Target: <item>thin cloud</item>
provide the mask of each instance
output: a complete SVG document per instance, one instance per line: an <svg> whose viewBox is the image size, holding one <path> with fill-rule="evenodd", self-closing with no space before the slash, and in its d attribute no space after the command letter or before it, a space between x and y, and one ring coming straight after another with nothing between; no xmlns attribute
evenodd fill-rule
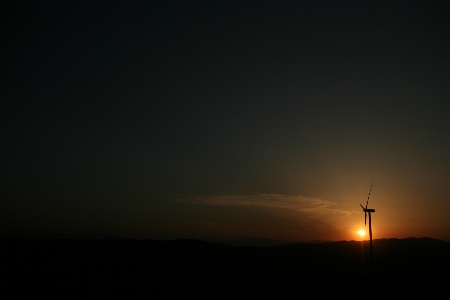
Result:
<svg viewBox="0 0 450 300"><path fill-rule="evenodd" d="M312 215L325 215L332 218L335 217L346 217L356 212L338 209L333 207L335 203L318 198L299 196L293 196L277 194L257 194L255 195L204 195L190 196L174 200L174 201L194 205L206 205L230 207L249 207L275 209L283 209L292 210Z"/></svg>

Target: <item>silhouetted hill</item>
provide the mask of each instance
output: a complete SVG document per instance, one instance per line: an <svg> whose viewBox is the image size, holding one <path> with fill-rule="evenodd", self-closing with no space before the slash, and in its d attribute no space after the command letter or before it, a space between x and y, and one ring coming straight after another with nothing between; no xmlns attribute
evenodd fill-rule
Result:
<svg viewBox="0 0 450 300"><path fill-rule="evenodd" d="M253 246L262 247L270 247L289 244L297 244L302 242L296 241L286 241L270 239L260 238L240 238L236 239L210 239L206 241L213 242L233 246L241 246L239 247L245 246L249 247ZM329 240L312 240L307 243L317 244L320 243L332 242Z"/></svg>
<svg viewBox="0 0 450 300"><path fill-rule="evenodd" d="M298 242L288 241L283 241L270 239L258 238L251 238L247 239L243 238L237 238L239 239L217 240L208 240L208 241L227 245L234 246L240 246L240 247L244 246L249 247L253 246L260 247L269 247L287 244L299 243Z"/></svg>
<svg viewBox="0 0 450 300"><path fill-rule="evenodd" d="M329 240L312 240L310 241L309 242L309 243L316 244L320 243L333 242Z"/></svg>
<svg viewBox="0 0 450 300"><path fill-rule="evenodd" d="M1 239L1 279L3 291L10 290L16 293L51 294L56 297L91 294L117 296L121 295L166 298L192 296L204 298L265 298L290 298L308 295L317 296L343 296L388 297L423 294L438 297L448 283L450 262L450 243L427 238L393 239L374 240L374 259L371 264L368 255L368 242L351 241L333 242L315 244L303 243L264 247L235 247L222 244L195 240L174 240L168 241L146 240L118 240L84 241L67 239L49 240L38 240L15 238Z"/></svg>

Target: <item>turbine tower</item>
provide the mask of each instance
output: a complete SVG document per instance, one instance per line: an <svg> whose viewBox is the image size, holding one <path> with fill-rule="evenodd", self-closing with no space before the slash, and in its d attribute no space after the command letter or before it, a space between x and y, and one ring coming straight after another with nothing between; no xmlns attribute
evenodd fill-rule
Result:
<svg viewBox="0 0 450 300"><path fill-rule="evenodd" d="M372 260L373 258L373 254L372 237L371 218L371 213L375 213L375 209L369 209L368 207L368 203L372 187L373 183L372 183L370 188L369 193L366 204L366 205L365 209L360 203L360 205L365 213L365 224L366 226L367 214L369 215L369 226L370 244L370 255Z"/></svg>

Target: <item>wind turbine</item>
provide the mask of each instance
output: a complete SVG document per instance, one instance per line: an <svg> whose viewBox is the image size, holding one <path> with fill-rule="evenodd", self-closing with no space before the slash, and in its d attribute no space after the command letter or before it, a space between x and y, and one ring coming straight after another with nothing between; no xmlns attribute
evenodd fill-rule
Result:
<svg viewBox="0 0 450 300"><path fill-rule="evenodd" d="M369 191L369 195L367 199L366 205L365 209L360 203L360 205L365 213L365 224L366 226L367 214L369 215L369 226L370 244L370 252L371 258L373 258L373 254L372 237L371 218L371 213L375 213L375 209L369 209L368 207L368 203L372 187L373 183L372 183Z"/></svg>

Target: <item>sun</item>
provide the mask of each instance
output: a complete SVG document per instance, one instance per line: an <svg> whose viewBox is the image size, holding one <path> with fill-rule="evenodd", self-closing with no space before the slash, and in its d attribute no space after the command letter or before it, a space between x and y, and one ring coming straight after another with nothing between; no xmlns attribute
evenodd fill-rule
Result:
<svg viewBox="0 0 450 300"><path fill-rule="evenodd" d="M365 231L363 230L359 230L358 232L361 237L363 237L365 235Z"/></svg>

